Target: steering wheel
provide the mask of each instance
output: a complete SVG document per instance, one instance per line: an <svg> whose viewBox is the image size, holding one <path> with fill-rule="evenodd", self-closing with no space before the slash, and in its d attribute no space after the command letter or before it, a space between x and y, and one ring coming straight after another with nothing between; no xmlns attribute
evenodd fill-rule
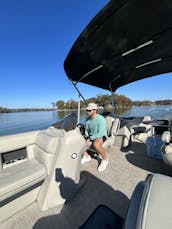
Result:
<svg viewBox="0 0 172 229"><path fill-rule="evenodd" d="M85 133L85 125L80 123L78 124L77 125L77 126L80 130L81 133L84 137Z"/></svg>

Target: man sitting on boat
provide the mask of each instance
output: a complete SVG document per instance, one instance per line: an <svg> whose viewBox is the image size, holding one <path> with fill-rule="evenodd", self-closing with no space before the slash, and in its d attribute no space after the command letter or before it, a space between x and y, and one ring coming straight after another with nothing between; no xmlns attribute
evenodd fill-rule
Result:
<svg viewBox="0 0 172 229"><path fill-rule="evenodd" d="M98 167L98 171L100 171L100 172L105 170L108 164L108 160L107 155L105 150L102 146L103 142L106 140L107 134L106 126L106 122L103 116L99 114L97 114L97 105L94 103L89 103L86 109L86 110L88 116L86 119L85 136L89 145L90 141L91 141L94 148L99 154L102 159L100 164ZM85 152L82 158L81 163L82 164L91 160L91 156L86 152Z"/></svg>

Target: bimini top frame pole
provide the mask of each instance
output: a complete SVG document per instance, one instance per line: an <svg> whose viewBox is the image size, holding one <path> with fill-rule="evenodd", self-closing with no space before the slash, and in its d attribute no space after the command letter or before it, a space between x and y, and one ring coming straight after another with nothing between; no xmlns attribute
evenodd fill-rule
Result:
<svg viewBox="0 0 172 229"><path fill-rule="evenodd" d="M85 103L86 106L87 104L87 103L84 97L78 88L77 85L81 80L85 78L92 73L103 67L103 65L101 65L97 67L88 72L82 76L79 80L80 81L75 82L70 79L70 80L72 83L72 84L77 91L79 96L78 107L78 112L77 123L81 122L80 121L80 97L82 98Z"/></svg>
<svg viewBox="0 0 172 229"><path fill-rule="evenodd" d="M80 96L82 98L85 103L85 105L87 105L86 101L84 97L81 93L77 86L76 87L77 83L78 82L74 82L71 80L72 83L75 89L77 90L78 94L78 105L77 120L77 124L79 124L80 120Z"/></svg>
<svg viewBox="0 0 172 229"><path fill-rule="evenodd" d="M72 84L78 93L79 97L81 97L85 103L85 105L87 105L86 101L84 97L76 85L77 85L78 82L73 82L75 81L69 80L73 83Z"/></svg>
<svg viewBox="0 0 172 229"><path fill-rule="evenodd" d="M103 67L103 65L99 65L99 66L93 69L85 74L76 82L75 82L71 80L70 80L72 83L74 87L77 91L79 96L78 107L78 117L77 119L79 124L80 120L80 97L82 98L85 103L86 106L87 104L87 103L84 97L80 91L77 86L78 83L92 73L98 70ZM112 109L112 113L114 117L115 114L114 109L115 111L114 98L114 91L112 89L112 83L116 80L122 76L120 75L116 76L113 80L110 81L109 85L109 89L111 92L111 97Z"/></svg>
<svg viewBox="0 0 172 229"><path fill-rule="evenodd" d="M118 76L114 78L114 79L110 81L109 86L109 88L111 92L111 96L112 108L112 115L115 116L115 111L114 98L114 93L115 93L112 89L112 83L116 80L121 77L119 74Z"/></svg>

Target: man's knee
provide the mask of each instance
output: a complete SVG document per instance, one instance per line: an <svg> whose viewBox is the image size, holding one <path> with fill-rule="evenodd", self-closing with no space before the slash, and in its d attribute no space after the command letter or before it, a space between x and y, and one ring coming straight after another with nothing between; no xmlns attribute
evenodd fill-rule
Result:
<svg viewBox="0 0 172 229"><path fill-rule="evenodd" d="M96 139L93 143L93 147L96 149L100 147L101 147L101 146L103 142L101 139Z"/></svg>
<svg viewBox="0 0 172 229"><path fill-rule="evenodd" d="M96 150L98 147L98 146L97 142L94 141L93 144L93 146Z"/></svg>

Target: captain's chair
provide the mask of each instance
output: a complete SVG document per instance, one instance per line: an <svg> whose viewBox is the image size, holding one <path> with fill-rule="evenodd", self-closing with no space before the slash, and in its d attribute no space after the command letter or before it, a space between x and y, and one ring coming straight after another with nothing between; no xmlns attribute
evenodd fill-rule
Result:
<svg viewBox="0 0 172 229"><path fill-rule="evenodd" d="M149 116L144 116L144 117L140 124L136 126L134 126L131 128L131 132L133 137L139 140L141 140L146 142L147 138L151 136L152 136L152 124L150 123L151 121L151 117Z"/></svg>
<svg viewBox="0 0 172 229"><path fill-rule="evenodd" d="M110 116L106 116L105 118L106 122L107 135L107 139L105 141L102 146L103 146L104 149L106 149L113 145L115 140L115 135L116 137L119 131L120 125L120 120L118 118L114 118ZM95 151L91 143L90 148L90 150L93 151Z"/></svg>

